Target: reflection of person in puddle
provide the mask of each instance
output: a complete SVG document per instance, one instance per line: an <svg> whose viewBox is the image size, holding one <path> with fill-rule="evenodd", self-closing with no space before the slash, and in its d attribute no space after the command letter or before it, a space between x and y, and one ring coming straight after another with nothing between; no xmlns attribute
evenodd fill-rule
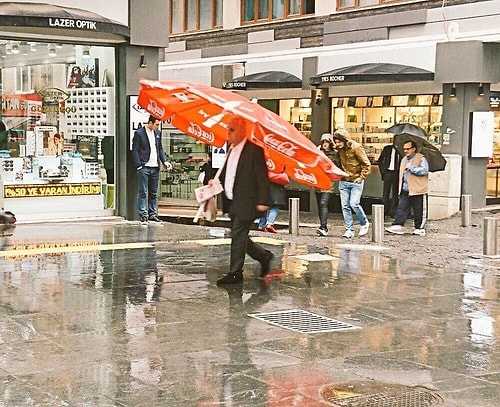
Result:
<svg viewBox="0 0 500 407"><path fill-rule="evenodd" d="M229 298L228 330L228 337L227 342L230 348L229 361L227 365L222 365L224 369L222 380L220 401L229 405L241 406L254 405L267 405L267 399L268 389L265 380L261 379L262 373L253 363L251 359L246 332L248 318L247 313L255 311L258 306L268 300L268 293L264 283L259 282L258 292L253 294L248 301L243 302L243 290L241 285L224 286Z"/></svg>
<svg viewBox="0 0 500 407"><path fill-rule="evenodd" d="M342 249L339 255L339 259L337 271L339 278L344 278L348 277L353 274L360 274L361 272L359 254L359 252L352 250Z"/></svg>
<svg viewBox="0 0 500 407"><path fill-rule="evenodd" d="M114 298L121 298L140 307L147 303L152 303L158 299L161 291L161 277L158 272L156 250L153 246L148 248L134 249L133 256L134 261L131 261L131 252L124 250L109 250L101 251L99 255L103 270L102 277L102 285L104 289L110 289L115 293ZM155 229L151 228L146 229L142 228L139 231L140 235L136 237L136 241L141 242L146 242L155 241L156 237ZM115 243L111 231L104 231L103 243Z"/></svg>

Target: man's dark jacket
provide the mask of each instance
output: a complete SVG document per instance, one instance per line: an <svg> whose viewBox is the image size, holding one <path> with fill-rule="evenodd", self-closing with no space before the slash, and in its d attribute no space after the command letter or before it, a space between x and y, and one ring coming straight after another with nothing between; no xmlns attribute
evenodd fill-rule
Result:
<svg viewBox="0 0 500 407"><path fill-rule="evenodd" d="M235 176L235 182L233 188L233 194L232 209L229 208L229 201L223 192L223 212L233 214L241 220L254 220L262 215L257 212L256 205L270 205L270 184L263 150L251 142L247 140L240 156ZM219 178L223 186L226 174L226 163L222 170Z"/></svg>
<svg viewBox="0 0 500 407"><path fill-rule="evenodd" d="M132 155L135 168L143 167L149 160L151 150L148 138L145 127L141 127L134 132L133 140L132 145ZM161 133L159 130L155 130L154 133L155 137L155 141L158 159L158 164L168 162L167 157L163 149L161 141Z"/></svg>
<svg viewBox="0 0 500 407"><path fill-rule="evenodd" d="M394 171L397 175L399 171L400 162L401 158L396 148L392 145L385 145L377 161L380 172L382 179L384 179L384 175L389 171L388 169L390 164L392 151L393 147L395 150L395 160Z"/></svg>

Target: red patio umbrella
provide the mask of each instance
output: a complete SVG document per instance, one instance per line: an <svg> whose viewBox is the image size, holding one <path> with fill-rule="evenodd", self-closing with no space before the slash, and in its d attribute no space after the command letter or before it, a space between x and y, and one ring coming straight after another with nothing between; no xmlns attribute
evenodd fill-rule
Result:
<svg viewBox="0 0 500 407"><path fill-rule="evenodd" d="M243 118L247 121L247 138L264 149L269 169L278 172L285 170L289 177L302 184L327 190L333 182L347 175L340 169L306 137L288 122L276 114L236 93L196 83L175 81L157 81L142 79L140 85L138 104L159 119L170 122L173 126L187 134L207 144L219 147L223 145L227 138L227 130L228 112Z"/></svg>

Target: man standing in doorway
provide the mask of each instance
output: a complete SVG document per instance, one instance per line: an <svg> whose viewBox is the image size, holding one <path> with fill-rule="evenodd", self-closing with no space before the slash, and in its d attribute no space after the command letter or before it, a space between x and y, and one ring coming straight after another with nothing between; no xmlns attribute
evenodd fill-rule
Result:
<svg viewBox="0 0 500 407"><path fill-rule="evenodd" d="M404 234L404 225L411 209L413 209L415 230L414 228L413 235L425 236L425 225L427 217L427 196L429 188L429 169L427 160L422 154L416 152L416 145L412 140L404 143L403 147L405 155L401 161L399 173L399 183L400 187L399 196L399 202L394 221L392 225L386 228L387 231L394 234Z"/></svg>
<svg viewBox="0 0 500 407"><path fill-rule="evenodd" d="M369 229L369 223L366 215L360 203L365 180L370 171L371 164L363 147L358 143L348 138L348 132L344 129L337 129L333 135L335 146L339 154L340 161L342 168L348 175L339 182L339 189L341 204L345 227L345 231L342 237L351 238L355 235L354 231L353 218L351 208L355 213L360 225L359 236L363 236L367 234Z"/></svg>
<svg viewBox="0 0 500 407"><path fill-rule="evenodd" d="M157 215L158 197L158 189L160 174L160 163L164 165L165 169L168 171L172 169L172 165L168 160L162 146L161 137L161 133L159 129L160 121L153 116L150 116L146 125L140 128L134 132L132 144L132 151L133 161L137 172L138 182L137 208L140 218L141 225L147 225L148 221L157 222L161 222Z"/></svg>
<svg viewBox="0 0 500 407"><path fill-rule="evenodd" d="M223 197L223 212L228 213L231 220L231 240L229 272L217 281L217 286L243 283L243 268L246 253L261 264L261 278L269 273L273 253L254 242L248 236L255 219L261 216L269 209L271 200L270 195L270 183L266 164L262 148L248 141L246 137L246 123L244 119L233 115L228 122L228 141L230 145L225 163L220 174L220 180L224 188Z"/></svg>

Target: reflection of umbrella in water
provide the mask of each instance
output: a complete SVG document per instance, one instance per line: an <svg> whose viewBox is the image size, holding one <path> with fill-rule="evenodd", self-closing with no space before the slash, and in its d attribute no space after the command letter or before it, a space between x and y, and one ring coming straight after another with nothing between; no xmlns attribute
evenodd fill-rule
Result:
<svg viewBox="0 0 500 407"><path fill-rule="evenodd" d="M410 134L421 137L426 138L427 138L427 134L425 130L418 126L414 124L410 123L398 123L386 129L385 132L395 134L395 135L404 133L406 134Z"/></svg>
<svg viewBox="0 0 500 407"><path fill-rule="evenodd" d="M405 155L403 148L404 144L409 141L413 141L417 147L417 152L422 153L427 160L429 165L429 171L432 172L441 171L445 169L446 164L446 160L436 146L430 142L425 138L421 137L411 134L402 133L394 136L394 144L398 151L402 157Z"/></svg>
<svg viewBox="0 0 500 407"><path fill-rule="evenodd" d="M177 81L162 81L140 80L141 88L138 99L138 104L154 116L164 121L168 120L175 127L187 134L207 144L220 147L226 142L229 113L243 118L247 123L247 139L263 148L269 170L280 172L285 170L289 177L302 184L323 189L330 189L331 182L342 178L346 174L335 165L313 142L303 135L293 126L281 117L244 97L235 93L201 84Z"/></svg>

